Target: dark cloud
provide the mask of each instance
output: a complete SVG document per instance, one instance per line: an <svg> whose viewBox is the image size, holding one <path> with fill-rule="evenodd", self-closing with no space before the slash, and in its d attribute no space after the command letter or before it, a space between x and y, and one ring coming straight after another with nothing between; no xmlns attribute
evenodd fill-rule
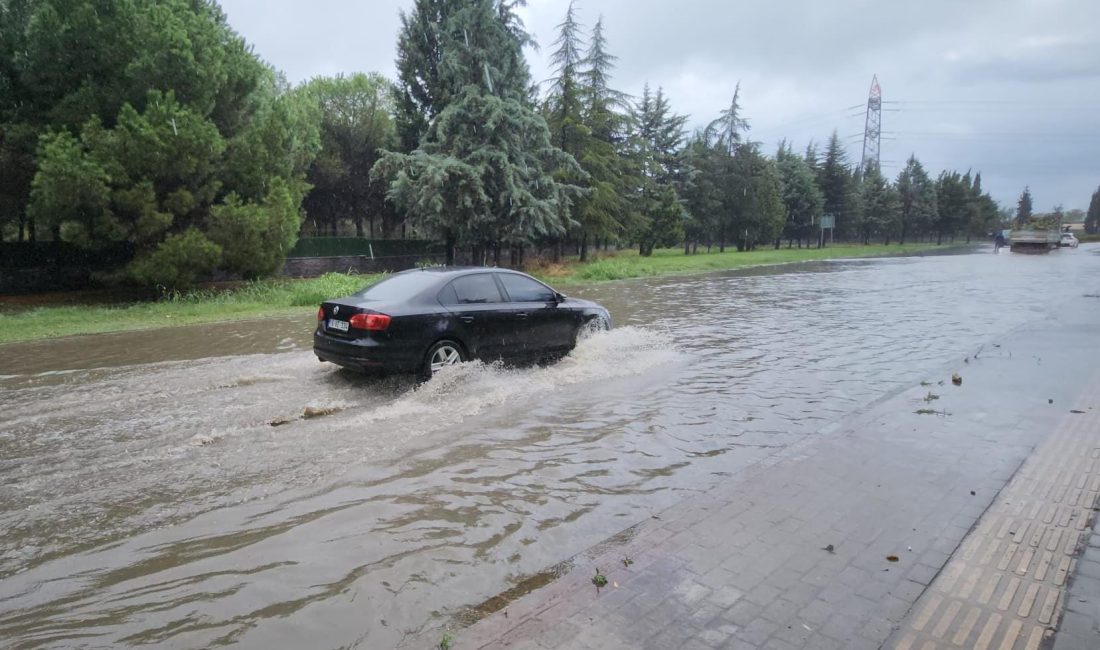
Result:
<svg viewBox="0 0 1100 650"><path fill-rule="evenodd" d="M866 0L792 0L748 3L717 0L588 0L575 3L581 19L589 28L602 13L611 50L620 58L615 82L621 90L638 95L646 82L664 88L678 112L690 115L692 126L704 125L727 106L737 81L742 83L742 106L753 127L752 136L771 150L783 136L802 149L810 140L824 141L834 129L849 144L852 159L859 158L863 114L847 108L865 101L873 73L880 78L889 111L882 116L887 139L882 146L885 171L895 174L912 152L934 173L944 168L982 170L985 185L1001 203L1013 205L1024 185L1030 185L1038 206L1085 207L1100 178L1100 123L1091 107L1100 104L1100 41L1090 32L1100 21L1100 3L1095 0L931 0L904 3ZM411 6L411 0L338 1L222 0L231 22L256 48L257 52L296 81L340 72L377 71L392 77L399 8ZM547 59L568 0L531 0L522 17L544 48L528 53L535 79L548 79Z"/></svg>

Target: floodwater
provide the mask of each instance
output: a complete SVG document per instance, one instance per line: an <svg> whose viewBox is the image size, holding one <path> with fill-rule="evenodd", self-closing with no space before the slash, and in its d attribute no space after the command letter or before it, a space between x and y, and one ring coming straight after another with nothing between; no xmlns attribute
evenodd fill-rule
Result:
<svg viewBox="0 0 1100 650"><path fill-rule="evenodd" d="M893 390L939 376L946 364L972 354L1007 354L992 345L998 337L1083 295L1100 293L1100 245L1040 256L976 254L821 263L699 276L610 283L574 292L609 306L617 328L583 341L570 356L553 366L513 369L467 363L418 387L406 379L368 380L316 361L309 350L312 316L3 346L0 352L0 645L19 648L157 646L195 649L232 644L258 648L427 647L438 642L440 628L487 599L805 437Z"/></svg>

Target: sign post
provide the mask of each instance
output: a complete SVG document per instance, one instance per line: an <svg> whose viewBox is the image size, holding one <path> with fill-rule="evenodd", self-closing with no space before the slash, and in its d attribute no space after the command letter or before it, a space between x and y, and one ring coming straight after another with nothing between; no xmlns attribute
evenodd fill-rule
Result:
<svg viewBox="0 0 1100 650"><path fill-rule="evenodd" d="M827 214L821 216L821 222L820 243L819 247L824 247L824 230L829 229L830 233L830 245L832 242L832 233L835 226L835 215Z"/></svg>

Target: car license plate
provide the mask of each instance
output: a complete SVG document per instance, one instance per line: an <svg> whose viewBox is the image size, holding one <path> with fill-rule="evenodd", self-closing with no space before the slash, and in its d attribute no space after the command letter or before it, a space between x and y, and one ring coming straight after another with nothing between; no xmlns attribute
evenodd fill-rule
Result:
<svg viewBox="0 0 1100 650"><path fill-rule="evenodd" d="M346 332L349 330L349 323L345 321L342 321L334 319L328 319L328 329Z"/></svg>

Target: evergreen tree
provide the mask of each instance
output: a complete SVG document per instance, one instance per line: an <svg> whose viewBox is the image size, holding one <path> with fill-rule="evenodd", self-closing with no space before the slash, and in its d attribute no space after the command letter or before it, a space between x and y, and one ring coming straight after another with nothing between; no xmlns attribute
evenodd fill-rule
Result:
<svg viewBox="0 0 1100 650"><path fill-rule="evenodd" d="M883 239L885 244L889 244L893 238L900 236L901 224L898 208L897 191L881 173L878 166L872 165L865 172L862 180L863 214L861 240L863 244L868 244L871 238L877 235Z"/></svg>
<svg viewBox="0 0 1100 650"><path fill-rule="evenodd" d="M797 156L792 150L781 145L776 158L782 186L782 198L786 212L786 223L783 230L782 237L788 240L788 247L796 240L800 249L804 240L808 243L817 238L820 228L820 218L825 200L817 186L814 173L805 158ZM780 246L777 239L776 247Z"/></svg>
<svg viewBox="0 0 1100 650"><path fill-rule="evenodd" d="M637 183L637 177L623 153L627 145L627 119L617 111L627 103L624 94L610 87L611 74L617 58L608 52L601 17L593 28L581 75L580 91L583 104L583 123L587 131L586 147L578 160L588 176L589 194L580 203L577 212L581 228L581 261L587 260L588 238L608 238L618 236L632 226L627 198Z"/></svg>
<svg viewBox="0 0 1100 650"><path fill-rule="evenodd" d="M931 230L937 215L935 186L916 157L911 155L896 181L898 200L899 230L898 234L899 244L904 244L911 234L921 234Z"/></svg>
<svg viewBox="0 0 1100 650"><path fill-rule="evenodd" d="M699 243L704 243L709 248L718 237L719 224L724 194L721 187L721 175L718 164L722 156L714 150L703 131L697 131L689 140L684 153L684 162L686 171L682 195L685 200L687 215L685 226L685 254L690 254Z"/></svg>
<svg viewBox="0 0 1100 650"><path fill-rule="evenodd" d="M1092 234L1100 233L1100 186L1096 191L1092 194L1085 222L1085 228L1087 233Z"/></svg>
<svg viewBox="0 0 1100 650"><path fill-rule="evenodd" d="M650 256L655 247L672 245L680 242L685 214L677 201L673 185L682 172L680 150L686 116L674 114L661 88L654 95L647 84L632 112L631 156L640 175L638 187L633 198L634 211L637 215L631 237L638 243L641 256ZM678 207L678 211L673 209L673 203Z"/></svg>
<svg viewBox="0 0 1100 650"><path fill-rule="evenodd" d="M969 242L971 236L984 237L990 234L992 230L997 229L997 220L999 212L998 206L991 196L983 192L981 175L979 171L974 177L971 188L970 197L970 220L967 241Z"/></svg>
<svg viewBox="0 0 1100 650"><path fill-rule="evenodd" d="M819 168L818 183L824 198L824 213L835 216L838 234L854 233L854 223L856 216L852 174L848 165L846 153L836 131L834 131L827 144L824 158Z"/></svg>
<svg viewBox="0 0 1100 650"><path fill-rule="evenodd" d="M583 165L586 154L592 145L590 133L585 122L581 76L583 42L580 33L581 27L576 20L574 6L571 1L563 20L558 26L558 36L550 60L555 72L543 109L551 135L551 142ZM587 248L588 236L594 225L586 220L584 216L592 216L586 208L587 199L581 197L574 211L582 244L581 259L587 259ZM587 185L587 180L578 175L563 180L580 185ZM553 253L555 262L560 259L561 243L559 239L554 242Z"/></svg>
<svg viewBox="0 0 1100 650"><path fill-rule="evenodd" d="M441 79L440 68L443 55L443 28L461 5L461 0L415 0L411 12L400 11L401 29L398 36L396 67L398 74L395 122L402 152L410 152L417 148L431 121L446 107L450 100L449 90Z"/></svg>
<svg viewBox="0 0 1100 650"><path fill-rule="evenodd" d="M742 142L742 133L746 133L750 128L748 121L740 115L740 105L739 101L740 83L737 82L730 106L721 113L719 117L708 126L708 131L711 131L716 139L716 146L723 148L732 157Z"/></svg>
<svg viewBox="0 0 1100 650"><path fill-rule="evenodd" d="M410 154L386 152L372 170L372 175L389 183L388 197L418 226L441 235L448 242L448 263L452 263L455 243L471 245L474 263L482 263L486 252L491 249L499 256L500 244L519 246L537 237L562 235L572 223L571 210L581 191L577 186L554 178L583 174L573 157L552 145L545 120L530 105L527 92L529 75L522 57L523 38L515 32L515 23L494 0L469 0L449 17L440 33L438 75L443 94L453 99L430 122L418 148Z"/></svg>
<svg viewBox="0 0 1100 650"><path fill-rule="evenodd" d="M937 218L935 224L937 239L937 244L941 244L945 236L952 238L967 225L969 214L969 200L971 188L969 183L964 182L963 176L956 171L948 171L944 170L939 176L936 183L937 201Z"/></svg>
<svg viewBox="0 0 1100 650"><path fill-rule="evenodd" d="M1032 199L1029 187L1025 187L1017 203L1017 209L1015 218L1017 226L1023 226L1032 217L1033 211Z"/></svg>
<svg viewBox="0 0 1100 650"><path fill-rule="evenodd" d="M780 235L786 220L786 211L783 201L780 175L775 163L760 152L756 143L742 143L737 149L733 159L733 181L726 196L727 210L732 216L730 234L739 251L753 250L758 244L774 242Z"/></svg>
<svg viewBox="0 0 1100 650"><path fill-rule="evenodd" d="M114 242L131 244L136 258L113 276L151 285L181 286L208 275L215 267L250 278L275 271L298 234L304 174L319 147L315 117L308 103L253 54L245 42L229 26L217 3L205 0L104 0L94 3L77 0L6 1L1 12L0 84L11 92L0 92L0 157L5 165L0 192L32 237L36 231L95 250ZM18 57L2 53L10 42L19 47Z"/></svg>
<svg viewBox="0 0 1100 650"><path fill-rule="evenodd" d="M740 115L739 82L735 87L730 106L705 128L702 137L708 149L707 169L712 176L711 182L716 186L719 194L719 210L716 219L718 244L720 252L724 252L726 243L732 238L737 241L745 242L746 223L739 223L745 219L737 216L744 208L746 194L751 183L752 166L749 161L755 157L751 151L738 162L736 156L744 140L743 136L750 128L748 122ZM739 229L742 233L741 238L735 234Z"/></svg>

